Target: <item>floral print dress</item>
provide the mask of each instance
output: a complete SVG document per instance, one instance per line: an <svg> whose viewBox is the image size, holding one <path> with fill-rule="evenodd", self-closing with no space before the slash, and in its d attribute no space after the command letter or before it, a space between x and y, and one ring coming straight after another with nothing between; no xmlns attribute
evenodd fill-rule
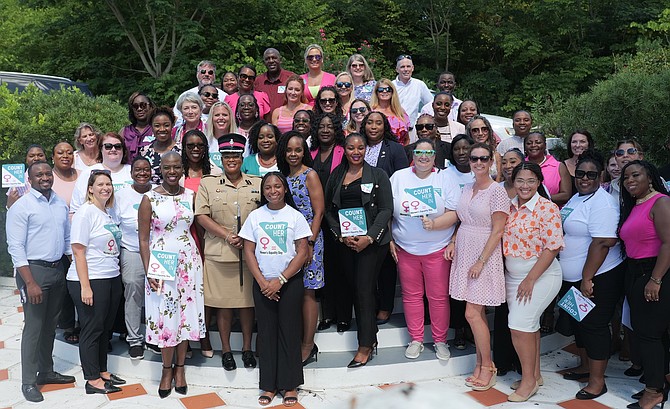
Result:
<svg viewBox="0 0 670 409"><path fill-rule="evenodd" d="M194 221L193 206L194 191L185 188L181 195L173 196L163 195L151 190L145 194L152 206L151 237L150 250L178 253L176 276L174 281L163 280L160 294L151 290L147 280L145 290L146 334L146 342L160 348L177 346L183 341L198 341L205 336L203 271L201 256L190 231L190 227Z"/></svg>

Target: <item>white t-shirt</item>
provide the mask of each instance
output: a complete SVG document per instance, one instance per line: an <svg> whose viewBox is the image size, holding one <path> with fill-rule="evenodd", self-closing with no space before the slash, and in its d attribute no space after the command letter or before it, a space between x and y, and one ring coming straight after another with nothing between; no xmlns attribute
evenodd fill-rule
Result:
<svg viewBox="0 0 670 409"><path fill-rule="evenodd" d="M121 231L109 212L103 212L90 202L86 202L82 205L77 213L73 216L71 232L71 244L79 243L86 247L86 259L88 267L88 279L101 279L114 278L120 274L119 263L119 248L121 237ZM79 281L76 268L76 260L73 261L67 274L67 281Z"/></svg>
<svg viewBox="0 0 670 409"><path fill-rule="evenodd" d="M442 230L427 231L423 227L422 218L418 216L410 216L409 209L411 198L404 189L418 188L431 186L434 191L435 201L437 212L426 216L432 220L442 215L447 211L456 209L461 193L459 186L453 178L449 178L446 171L435 170L425 179L418 178L414 172L413 167L399 170L394 173L390 179L393 194L394 206L394 211L392 223L392 233L394 241L404 250L414 255L425 255L434 253L446 247L453 234L455 226Z"/></svg>
<svg viewBox="0 0 670 409"><path fill-rule="evenodd" d="M449 179L454 180L460 188L460 192L462 192L465 185L469 183L473 183L475 180L474 172L462 173L457 169L455 165L451 165L444 170L444 171ZM459 198L460 200L460 193Z"/></svg>
<svg viewBox="0 0 670 409"><path fill-rule="evenodd" d="M95 165L99 164L97 163L89 166L84 163L79 154L77 150L74 153L74 168L81 172L88 171L92 170L90 169L95 169Z"/></svg>
<svg viewBox="0 0 670 409"><path fill-rule="evenodd" d="M299 239L310 237L312 232L304 216L298 211L287 205L279 210L271 210L265 205L250 213L241 229L239 236L256 244L255 255L263 276L267 279L277 278L287 267L296 254L294 242Z"/></svg>
<svg viewBox="0 0 670 409"><path fill-rule="evenodd" d="M103 165L99 163L91 166L89 170L82 171L78 178L73 191L70 206L70 213L74 214L87 199L87 186L89 177L92 170L103 170L105 169ZM131 172L131 165L126 164L117 172L111 173L112 182L113 184L115 193L124 187L133 183Z"/></svg>
<svg viewBox="0 0 670 409"><path fill-rule="evenodd" d="M143 194L139 193L131 186L127 186L115 193L115 212L118 218L122 235L120 246L132 252L139 252L138 223L138 210Z"/></svg>
<svg viewBox="0 0 670 409"><path fill-rule="evenodd" d="M565 245L561 252L559 261L563 272L563 280L570 282L576 282L582 279L582 271L587 258L588 250L593 237L604 238L617 238L617 225L619 218L619 207L613 198L601 187L595 193L582 196L574 195L561 210L563 224ZM623 261L620 245L618 242L615 246L611 247L601 267L597 270L596 275L609 271L615 267Z"/></svg>

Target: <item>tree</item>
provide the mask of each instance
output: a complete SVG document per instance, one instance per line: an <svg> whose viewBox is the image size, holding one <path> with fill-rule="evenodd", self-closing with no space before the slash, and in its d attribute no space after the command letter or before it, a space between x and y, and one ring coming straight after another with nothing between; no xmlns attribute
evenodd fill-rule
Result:
<svg viewBox="0 0 670 409"><path fill-rule="evenodd" d="M428 0L423 2L421 8L422 20L427 29L434 46L435 70L440 70L440 56L444 55L444 70L449 71L451 36L451 30L452 22L457 11L456 0ZM444 52L442 49L442 41L444 41Z"/></svg>

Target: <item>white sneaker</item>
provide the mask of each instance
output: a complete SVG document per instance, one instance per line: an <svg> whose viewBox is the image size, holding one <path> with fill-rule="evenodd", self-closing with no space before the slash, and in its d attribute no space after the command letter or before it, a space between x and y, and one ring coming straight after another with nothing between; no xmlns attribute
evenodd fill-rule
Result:
<svg viewBox="0 0 670 409"><path fill-rule="evenodd" d="M449 360L450 356L450 351L446 343L442 342L438 342L434 344L434 346L437 358L440 360Z"/></svg>
<svg viewBox="0 0 670 409"><path fill-rule="evenodd" d="M407 348L405 354L406 357L410 359L415 359L419 357L420 353L424 350L424 346L421 342L417 341L412 341Z"/></svg>

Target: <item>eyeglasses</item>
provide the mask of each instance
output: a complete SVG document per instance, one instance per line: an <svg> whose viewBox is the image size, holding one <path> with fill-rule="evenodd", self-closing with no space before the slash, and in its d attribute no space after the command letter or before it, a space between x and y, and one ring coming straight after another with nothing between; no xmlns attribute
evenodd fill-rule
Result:
<svg viewBox="0 0 670 409"><path fill-rule="evenodd" d="M412 56L411 55L401 54L396 58L396 62L397 62L403 59L407 59L412 60Z"/></svg>
<svg viewBox="0 0 670 409"><path fill-rule="evenodd" d="M322 60L322 56L320 55L308 55L306 58L307 60L311 62L312 61L320 61Z"/></svg>
<svg viewBox="0 0 670 409"><path fill-rule="evenodd" d="M620 157L624 156L624 154L633 155L637 154L638 153L638 149L636 148L629 148L625 150L623 149L618 149L614 151L615 156Z"/></svg>
<svg viewBox="0 0 670 409"><path fill-rule="evenodd" d="M392 92L392 88L390 86L388 87L378 87L377 90L378 93L388 93Z"/></svg>
<svg viewBox="0 0 670 409"><path fill-rule="evenodd" d="M188 143L187 142L186 147L189 150L193 150L196 148L202 150L205 148L205 144L201 143Z"/></svg>
<svg viewBox="0 0 670 409"><path fill-rule="evenodd" d="M149 106L150 105L146 102L142 102L138 103L134 103L132 104L132 108L136 110L141 109L147 109Z"/></svg>
<svg viewBox="0 0 670 409"><path fill-rule="evenodd" d="M435 155L435 150L422 150L414 149L413 152L414 156L418 156L416 157L422 156L431 157Z"/></svg>
<svg viewBox="0 0 670 409"><path fill-rule="evenodd" d="M362 63L352 63L350 66L350 68L364 68L364 64Z"/></svg>
<svg viewBox="0 0 670 409"><path fill-rule="evenodd" d="M415 127L417 131L422 131L425 129L429 131L433 130L435 128L435 124L429 123L427 124L416 124Z"/></svg>
<svg viewBox="0 0 670 409"><path fill-rule="evenodd" d="M293 122L296 123L309 123L310 121L310 119L306 118L294 118Z"/></svg>
<svg viewBox="0 0 670 409"><path fill-rule="evenodd" d="M357 113L363 114L367 112L367 108L365 107L361 107L357 108L351 108L350 111L351 114L359 114Z"/></svg>
<svg viewBox="0 0 670 409"><path fill-rule="evenodd" d="M254 75L249 75L241 73L240 72L239 77L240 79L245 80L255 80L256 76Z"/></svg>
<svg viewBox="0 0 670 409"><path fill-rule="evenodd" d="M336 82L336 87L341 88L350 88L352 85L352 83L350 82Z"/></svg>
<svg viewBox="0 0 670 409"><path fill-rule="evenodd" d="M539 180L535 179L515 179L514 182L515 185L522 186L533 186L537 184Z"/></svg>
<svg viewBox="0 0 670 409"><path fill-rule="evenodd" d="M479 161L484 162L482 163L487 163L492 158L489 156L469 156L469 161L472 163L476 163Z"/></svg>
<svg viewBox="0 0 670 409"><path fill-rule="evenodd" d="M123 149L123 145L122 143L114 144L108 143L104 143L103 146L105 150L111 151L112 149L121 150Z"/></svg>
<svg viewBox="0 0 670 409"><path fill-rule="evenodd" d="M575 173L575 178L578 179L583 179L585 175L588 180L595 180L597 179L599 175L597 171L592 171L576 170Z"/></svg>
<svg viewBox="0 0 670 409"><path fill-rule="evenodd" d="M489 133L489 129L486 127L482 127L478 128L470 128L471 133Z"/></svg>
<svg viewBox="0 0 670 409"><path fill-rule="evenodd" d="M333 104L337 101L336 100L335 98L323 98L319 99L319 101L320 103L325 105L326 104Z"/></svg>
<svg viewBox="0 0 670 409"><path fill-rule="evenodd" d="M200 72L200 74L205 75L203 74L214 75L215 71L213 70L207 70L201 69Z"/></svg>
<svg viewBox="0 0 670 409"><path fill-rule="evenodd" d="M218 99L219 94L218 93L202 92L200 95L205 97L208 98L212 97L210 98Z"/></svg>

